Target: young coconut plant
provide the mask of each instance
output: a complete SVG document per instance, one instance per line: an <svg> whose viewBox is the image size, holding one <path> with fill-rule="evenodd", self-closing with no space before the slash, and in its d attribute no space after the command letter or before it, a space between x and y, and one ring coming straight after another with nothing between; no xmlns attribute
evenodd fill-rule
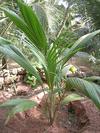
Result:
<svg viewBox="0 0 100 133"><path fill-rule="evenodd" d="M62 49L58 47L57 40L55 40L55 42L51 44L47 41L47 38L40 22L38 18L32 8L20 0L17 0L18 5L20 13L19 15L17 14L13 11L5 8L1 8L1 10L3 10L6 15L19 29L21 31L25 34L25 42L27 43L27 47L32 51L33 57L35 56L39 61L44 71L46 80L47 80L48 90L48 96L46 101L47 103L48 115L50 124L52 125L56 117L56 113L58 109L61 104L67 104L72 101L81 99L81 97L79 94L83 94L82 96L84 95L91 99L100 110L100 86L86 80L87 79L82 79L74 77L69 78L65 77L64 79L62 72L65 66L66 66L66 62L76 53L81 49L82 49L87 42L100 32L100 30L95 31L91 33L87 34L83 36L77 41L76 41L74 45L70 47L69 46L65 49ZM1 37L0 38L0 52L14 60L16 62L30 73L34 75L39 82L40 82L41 86L43 86L43 82L37 70L25 56L17 47L13 45L13 42L11 42ZM32 101L30 101L27 99L21 99L17 98L19 99L13 99L6 102L0 105L0 107L12 107L10 112L8 116L8 119L16 114L16 113L24 111L35 106L36 106L36 102ZM77 93L73 93L67 91L71 89L75 89ZM63 54L66 50L66 53L63 57ZM62 84L66 83L66 87Z"/></svg>

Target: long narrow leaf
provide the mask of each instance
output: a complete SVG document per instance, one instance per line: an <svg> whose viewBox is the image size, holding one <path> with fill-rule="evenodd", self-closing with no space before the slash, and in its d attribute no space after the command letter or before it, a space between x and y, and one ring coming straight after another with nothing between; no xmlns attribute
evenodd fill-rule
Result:
<svg viewBox="0 0 100 133"><path fill-rule="evenodd" d="M85 80L78 78L67 78L66 80L66 84L69 89L73 89L77 90L81 92L91 99L92 99L92 100L99 109L100 109L100 86L97 85L91 82L89 82Z"/></svg>
<svg viewBox="0 0 100 133"><path fill-rule="evenodd" d="M26 99L22 99L19 98L15 99L11 99L0 105L0 108L7 108L5 107L10 108L10 113L9 111L8 116L5 122L6 125L11 117L12 117L17 113L26 111L31 108L35 107L37 104L35 101L33 101Z"/></svg>
<svg viewBox="0 0 100 133"><path fill-rule="evenodd" d="M63 65L76 53L80 50L80 47L81 49L84 45L85 44L95 36L100 33L100 30L96 30L98 31L95 31L91 33L87 34L83 36L77 41L76 42L70 49L68 53L66 53L66 56L62 59L63 61ZM77 51L77 49L78 49L78 50Z"/></svg>
<svg viewBox="0 0 100 133"><path fill-rule="evenodd" d="M32 44L26 40L25 39L26 44L26 48L27 46L31 51L33 55L34 56L38 59L39 63L44 67L45 67L46 70L47 68L46 61L43 53L33 44Z"/></svg>
<svg viewBox="0 0 100 133"><path fill-rule="evenodd" d="M46 52L47 46L47 42L46 37L43 30L41 25L38 20L38 19L35 14L33 10L30 8L32 7L30 7L25 4L24 4L20 1L19 0L18 4L21 10L22 15L24 15L24 18L22 18L19 16L14 12L8 9L2 8L1 9L5 12L6 16L8 16L19 29L23 31L30 40L33 43L41 50Z"/></svg>
<svg viewBox="0 0 100 133"><path fill-rule="evenodd" d="M51 87L53 85L54 83L54 79L56 74L57 62L57 57L58 55L57 48L54 44L51 49L50 47L49 51L48 49L47 60L47 64L48 72L46 73L49 73L45 75L48 77L46 77L49 84ZM51 86L50 84L52 84Z"/></svg>
<svg viewBox="0 0 100 133"><path fill-rule="evenodd" d="M12 99L8 100L2 104L0 104L0 108L8 107L12 107L20 104L21 103L29 101L26 99L15 98L17 99Z"/></svg>
<svg viewBox="0 0 100 133"><path fill-rule="evenodd" d="M30 64L29 60L25 57L21 51L19 51L19 49L12 45L11 44L9 41L5 40L4 39L0 37L0 52L10 57L11 58L24 68L29 72L33 74L34 74L34 75L38 80L41 84L42 82L42 81L38 73L34 67Z"/></svg>
<svg viewBox="0 0 100 133"><path fill-rule="evenodd" d="M48 22L48 21L46 13L44 10L44 8L42 8L42 6L38 3L34 3L33 8L39 20L42 25L43 28L45 32L48 32L48 27L49 29Z"/></svg>
<svg viewBox="0 0 100 133"><path fill-rule="evenodd" d="M94 82L95 81L96 81L100 82L100 76L93 76L89 77L86 77L83 79Z"/></svg>
<svg viewBox="0 0 100 133"><path fill-rule="evenodd" d="M47 48L47 42L45 34L41 25L37 17L31 7L30 7L24 3L20 0L16 0L18 1L18 5L20 9L21 15L22 13L23 18L27 25L30 30L31 30L37 41L36 43L41 50L45 50L46 52Z"/></svg>
<svg viewBox="0 0 100 133"><path fill-rule="evenodd" d="M35 37L33 36L31 31L29 29L27 25L23 20L21 17L20 17L14 12L8 9L2 8L0 8L1 9L5 12L6 16L7 16L12 20L10 21L14 21L13 22L19 29L23 31L30 40L35 43L36 41Z"/></svg>
<svg viewBox="0 0 100 133"><path fill-rule="evenodd" d="M84 99L83 97L77 94L73 93L71 95L70 93L67 97L66 96L62 102L63 105L68 104L70 102L71 102Z"/></svg>
<svg viewBox="0 0 100 133"><path fill-rule="evenodd" d="M17 113L26 111L31 108L37 105L36 102L28 100L26 100L18 104L10 111L9 116L12 117Z"/></svg>

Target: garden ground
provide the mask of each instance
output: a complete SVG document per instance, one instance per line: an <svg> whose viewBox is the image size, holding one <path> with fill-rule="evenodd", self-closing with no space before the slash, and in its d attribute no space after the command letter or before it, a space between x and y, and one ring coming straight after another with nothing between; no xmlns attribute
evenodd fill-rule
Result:
<svg viewBox="0 0 100 133"><path fill-rule="evenodd" d="M32 100L38 100L36 101L40 104L39 105L37 108L31 109L30 110L23 113L18 114L13 118L9 121L7 125L4 124L6 119L6 115L5 115L7 111L2 109L2 111L0 108L0 133L100 133L100 113L96 108L94 104L89 100L87 99L81 102L80 104L78 103L75 106L75 103L74 103L76 110L81 108L78 106L82 106L83 109L80 110L81 114L79 114L77 120L74 116L72 124L69 120L68 113L68 106L61 107L58 111L58 116L53 126L49 126L47 119L44 114L44 99L42 96L42 93L38 91L37 95L33 95L37 92L35 92L27 85L23 83L18 83L17 88L18 92L18 96L13 96L7 92L1 91L0 94L0 102L2 102L10 98L11 97L27 97ZM37 90L41 90L39 86L37 89ZM42 109L43 112L42 113L41 110ZM85 114L85 118L84 116Z"/></svg>
<svg viewBox="0 0 100 133"><path fill-rule="evenodd" d="M31 109L28 111L22 113L16 114L17 115L13 118L11 118L9 122L5 125L6 115L7 110L1 109L0 110L0 133L100 133L100 113L99 111L92 102L88 99L82 100L83 101L78 101L73 103L74 109L79 111L78 115L76 116L69 113L68 110L69 107L66 105L62 107L60 107L57 113L58 113L58 116L53 126L50 126L46 116L45 104L45 100L41 91L41 87L39 85L35 90L35 91L28 85L22 82L19 82L15 85L17 86L16 91L17 89L17 94L15 95L13 91L9 90L0 90L0 103L4 102L5 101L10 98L18 98L16 97L27 98L32 100L36 100L38 103L38 107ZM85 70L86 71L86 67L82 66ZM88 70L90 68L88 67L87 67Z"/></svg>

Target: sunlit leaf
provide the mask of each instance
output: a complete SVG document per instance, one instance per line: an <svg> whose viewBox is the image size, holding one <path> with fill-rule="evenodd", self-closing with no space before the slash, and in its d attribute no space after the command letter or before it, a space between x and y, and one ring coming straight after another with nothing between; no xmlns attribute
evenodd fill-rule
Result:
<svg viewBox="0 0 100 133"><path fill-rule="evenodd" d="M83 97L77 94L73 93L71 95L70 93L67 97L66 96L62 102L63 105L68 104L70 102L80 100L85 99Z"/></svg>

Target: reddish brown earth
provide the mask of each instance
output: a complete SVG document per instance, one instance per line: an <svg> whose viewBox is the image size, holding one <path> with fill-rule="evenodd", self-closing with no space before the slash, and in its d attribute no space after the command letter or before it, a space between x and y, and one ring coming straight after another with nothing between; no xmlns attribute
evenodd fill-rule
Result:
<svg viewBox="0 0 100 133"><path fill-rule="evenodd" d="M22 113L17 114L16 116L9 121L7 125L4 124L6 119L6 115L5 115L7 111L2 109L0 109L0 133L100 133L100 112L99 112L91 101L87 99L78 103L77 102L75 103L74 104L76 111L76 116L72 117L68 111L68 106L61 107L58 111L58 116L53 126L50 126L45 114L43 112L44 103L43 100L41 101L42 98L41 87L38 87L35 92L27 85L22 83L19 83L17 86L17 95L19 96L14 96L14 94L8 91L0 91L0 102L3 102L12 97L22 97L26 98L27 97L32 100L35 99L39 104L39 106L38 107ZM77 110L79 110L79 112L77 115ZM84 116L85 114L85 118Z"/></svg>

